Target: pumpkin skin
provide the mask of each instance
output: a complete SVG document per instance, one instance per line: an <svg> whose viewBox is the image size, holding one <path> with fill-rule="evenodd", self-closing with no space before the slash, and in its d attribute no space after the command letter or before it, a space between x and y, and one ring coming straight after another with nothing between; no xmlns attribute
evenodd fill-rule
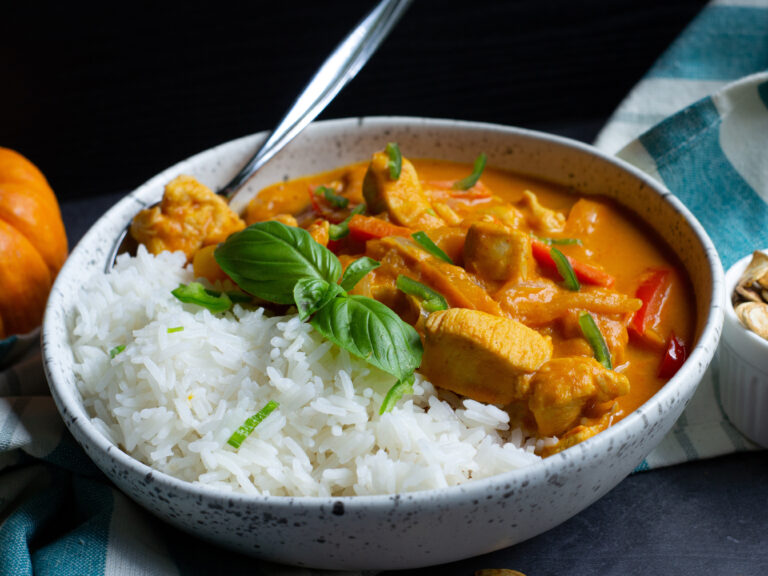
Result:
<svg viewBox="0 0 768 576"><path fill-rule="evenodd" d="M41 323L47 297L54 279L66 259L68 251L66 235L58 203L54 194L43 174L25 157L9 149L0 147L0 338L15 334L21 334L31 331Z"/></svg>

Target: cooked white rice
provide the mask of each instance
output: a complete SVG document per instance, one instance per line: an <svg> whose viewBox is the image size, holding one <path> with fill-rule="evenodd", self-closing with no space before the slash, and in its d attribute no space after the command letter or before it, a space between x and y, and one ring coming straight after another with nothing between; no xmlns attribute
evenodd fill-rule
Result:
<svg viewBox="0 0 768 576"><path fill-rule="evenodd" d="M77 377L85 405L98 429L128 453L157 470L188 481L246 493L299 496L328 496L382 494L444 487L518 468L539 460L532 440L525 441L520 430L509 431L507 413L493 406L452 398L458 408L439 398L433 386L417 374L414 394L405 396L389 414L377 414L393 378L326 341L295 315L272 317L262 309L237 306L221 316L177 300L170 291L195 279L182 254L164 253L154 258L141 247L136 257L121 257L112 274L92 276L84 285L71 329ZM236 450L226 443L232 432L272 399L280 404ZM124 351L110 358L110 349L125 345Z"/></svg>

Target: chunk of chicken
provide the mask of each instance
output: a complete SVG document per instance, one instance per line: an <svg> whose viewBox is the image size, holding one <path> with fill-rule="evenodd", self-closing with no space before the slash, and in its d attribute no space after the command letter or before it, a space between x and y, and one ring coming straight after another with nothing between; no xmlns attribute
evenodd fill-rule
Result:
<svg viewBox="0 0 768 576"><path fill-rule="evenodd" d="M550 339L516 321L475 310L453 308L431 313L425 323L424 348L421 370L433 384L482 402L503 405L523 398L528 394L529 375L552 357L552 343Z"/></svg>
<svg viewBox="0 0 768 576"><path fill-rule="evenodd" d="M195 252L202 247L223 242L229 235L245 228L245 223L229 207L224 199L190 176L181 175L167 184L160 205L140 211L134 218L131 225L131 235L140 243L144 244L150 253L157 254L165 250L173 251L182 250L190 260Z"/></svg>
<svg viewBox="0 0 768 576"><path fill-rule="evenodd" d="M531 237L527 234L499 224L484 222L476 222L470 226L466 238L464 248L464 261L466 269L485 279L504 282L511 281L516 282L525 281L532 266Z"/></svg>
<svg viewBox="0 0 768 576"><path fill-rule="evenodd" d="M563 214L554 210L545 207L540 204L537 197L533 192L526 190L523 195L520 204L528 209L529 214L527 220L530 226L544 233L555 233L562 232L566 223L566 219Z"/></svg>
<svg viewBox="0 0 768 576"><path fill-rule="evenodd" d="M307 190L299 187L290 187L280 183L261 190L258 195L251 199L246 209L245 219L248 225L259 222L272 220L283 214L296 215L303 213L311 208L311 200Z"/></svg>
<svg viewBox="0 0 768 576"><path fill-rule="evenodd" d="M400 225L415 229L427 230L438 227L445 226L445 221L437 215L422 187L415 169L411 162L403 157L400 177L396 180L391 180L388 166L389 158L385 152L377 152L373 156L363 182L363 193L370 213L386 212L392 221Z"/></svg>
<svg viewBox="0 0 768 576"><path fill-rule="evenodd" d="M628 378L624 375L607 369L593 358L587 357L565 357L550 360L537 371L530 382L530 396L528 406L535 419L539 433L544 436L562 435L577 424L584 410L596 404L607 402L628 393L630 386Z"/></svg>
<svg viewBox="0 0 768 576"><path fill-rule="evenodd" d="M306 229L315 241L323 246L327 246L329 241L330 222L324 219L315 219Z"/></svg>

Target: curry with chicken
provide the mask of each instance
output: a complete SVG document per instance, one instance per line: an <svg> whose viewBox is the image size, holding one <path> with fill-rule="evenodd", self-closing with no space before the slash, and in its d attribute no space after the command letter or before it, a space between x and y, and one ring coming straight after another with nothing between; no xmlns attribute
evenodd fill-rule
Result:
<svg viewBox="0 0 768 576"><path fill-rule="evenodd" d="M393 143L366 162L268 186L251 201L242 220L222 200L193 178L181 176L168 184L162 205L137 215L131 233L151 251L184 250L198 275L214 282L228 278L215 258L216 246L250 224L275 221L302 229L336 256L344 270L365 258L372 262L348 293L382 302L418 333L423 350L418 371L440 389L504 408L515 425L534 437L558 437L558 443L543 449L545 456L587 439L628 414L653 395L680 368L693 337L695 321L688 280L669 249L625 210L606 198L573 194L560 186L485 167L483 155L474 166L434 160L407 160Z"/></svg>

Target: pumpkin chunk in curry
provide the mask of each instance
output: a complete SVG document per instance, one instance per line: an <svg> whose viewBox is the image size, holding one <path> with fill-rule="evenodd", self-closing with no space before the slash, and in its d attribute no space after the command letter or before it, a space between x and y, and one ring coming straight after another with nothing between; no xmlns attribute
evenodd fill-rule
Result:
<svg viewBox="0 0 768 576"><path fill-rule="evenodd" d="M271 220L306 229L313 239L336 254L344 267L365 256L380 263L352 287L351 293L373 298L391 308L420 334L424 351L419 372L448 395L453 394L496 405L510 413L510 425L533 437L558 439L541 445L540 454L548 456L593 436L630 413L653 395L680 366L668 364L667 347L693 344L695 319L688 280L669 250L629 213L610 200L596 195L579 196L555 185L488 168L464 190L457 185L472 169L469 165L433 160L402 160L397 174L392 173L388 153L381 151L366 162L266 187L252 200L245 214L246 225ZM214 261L212 246L243 226L238 217L219 203L196 198L176 210L196 229L150 215L141 216L134 224L148 239L149 251L181 246L194 263L195 272L214 282L225 277ZM431 309L424 300L401 290L401 276L441 295L444 309ZM184 179L168 186L196 192L195 185ZM168 239L173 226L189 233L180 240ZM212 215L193 216L195 201ZM593 330L584 330L583 316L590 316ZM601 359L600 346L609 356Z"/></svg>

